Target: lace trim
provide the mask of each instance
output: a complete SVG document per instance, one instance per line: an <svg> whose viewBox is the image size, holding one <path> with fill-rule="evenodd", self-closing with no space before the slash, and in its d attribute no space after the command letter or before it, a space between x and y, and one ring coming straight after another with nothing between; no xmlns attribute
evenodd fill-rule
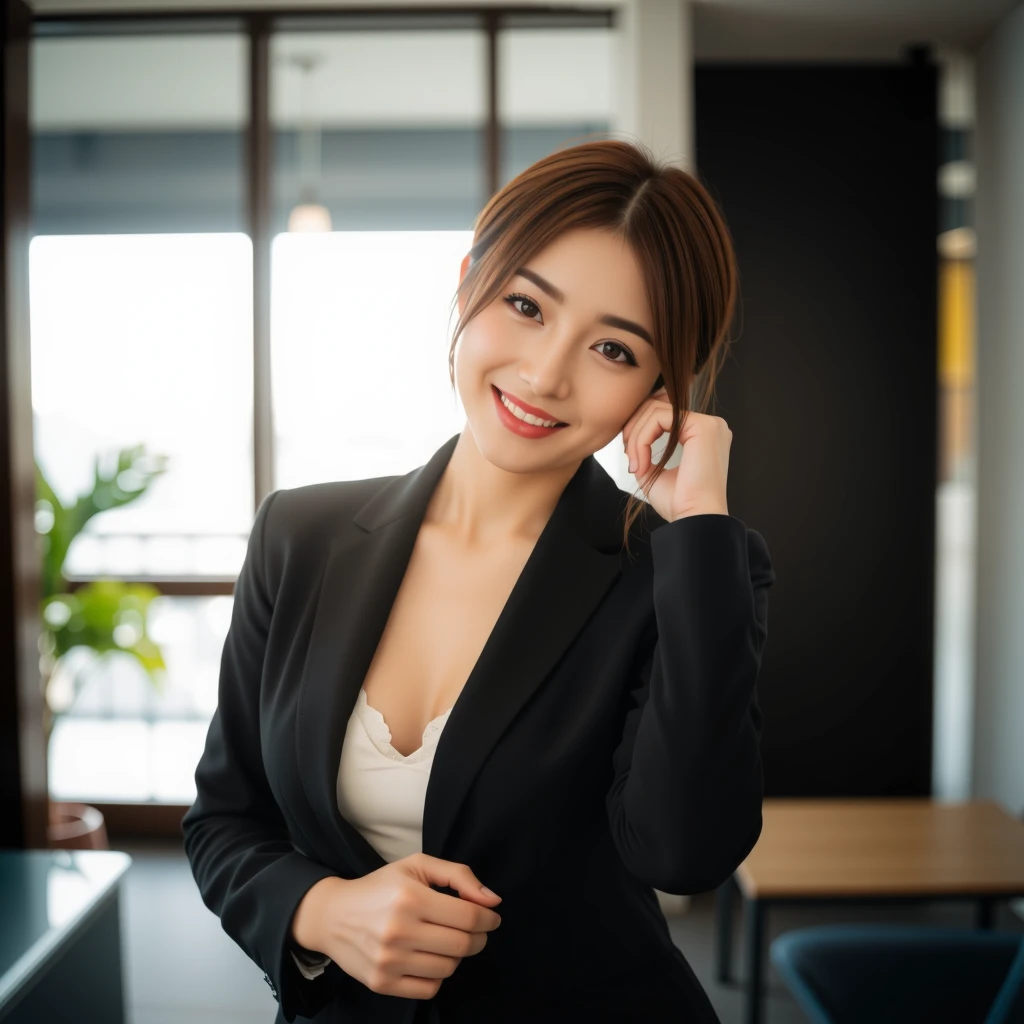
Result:
<svg viewBox="0 0 1024 1024"><path fill-rule="evenodd" d="M356 709L369 737L379 751L390 759L405 763L416 763L424 760L430 756L453 708L449 709L429 722L423 731L421 746L405 757L392 746L390 730L381 712L369 704L364 687L360 688Z"/></svg>

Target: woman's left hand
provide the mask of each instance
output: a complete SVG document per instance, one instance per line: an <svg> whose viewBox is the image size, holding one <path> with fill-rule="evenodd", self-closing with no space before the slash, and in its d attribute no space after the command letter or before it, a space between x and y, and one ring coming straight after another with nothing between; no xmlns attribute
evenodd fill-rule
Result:
<svg viewBox="0 0 1024 1024"><path fill-rule="evenodd" d="M648 501L663 519L670 522L691 515L712 513L728 515L726 488L732 432L721 417L691 411L686 414L679 435L683 448L679 466L664 470L651 487L650 481L654 468L651 449L653 442L670 431L672 423L672 408L663 387L644 401L622 429L625 451L629 459L630 467Z"/></svg>

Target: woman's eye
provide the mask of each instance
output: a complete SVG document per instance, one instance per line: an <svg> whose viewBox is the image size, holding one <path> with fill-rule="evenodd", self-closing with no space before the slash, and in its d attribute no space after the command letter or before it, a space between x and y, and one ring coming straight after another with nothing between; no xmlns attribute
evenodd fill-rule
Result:
<svg viewBox="0 0 1024 1024"><path fill-rule="evenodd" d="M527 312L516 307L516 302L521 302L528 308L536 310L538 314L540 311L538 306L526 296L518 293L514 293L506 297L505 301L517 309L518 312L530 319L534 319L535 314Z"/></svg>
<svg viewBox="0 0 1024 1024"><path fill-rule="evenodd" d="M612 362L622 362L634 366L638 365L635 359L627 348L619 343L614 341L603 341L598 345L610 345L626 356L625 360L611 359Z"/></svg>
<svg viewBox="0 0 1024 1024"><path fill-rule="evenodd" d="M527 296L520 293L512 293L503 299L523 316L533 320L540 311L539 306ZM598 342L599 346L608 345L612 346L620 353L624 355L626 359L608 358L609 362L619 362L633 366L638 365L630 350L620 343L613 341ZM522 303L524 308L517 307L515 303ZM528 312L535 309L536 313Z"/></svg>

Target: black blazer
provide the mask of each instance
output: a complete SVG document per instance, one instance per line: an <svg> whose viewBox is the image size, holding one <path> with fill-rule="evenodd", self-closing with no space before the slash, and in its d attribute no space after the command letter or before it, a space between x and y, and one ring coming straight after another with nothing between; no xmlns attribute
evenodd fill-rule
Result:
<svg viewBox="0 0 1024 1024"><path fill-rule="evenodd" d="M276 1022L519 1024L575 1019L699 1023L719 1020L697 978L673 942L654 890L689 895L714 889L728 879L760 837L763 784L756 682L767 631L767 589L775 580L765 540L732 515L702 514L667 523L647 503L632 528L630 557L622 547L622 514L627 496L593 456L586 457L560 497L452 711L437 746L425 798L421 849L431 855L464 863L503 899L495 908L503 920L480 953L464 959L429 1002L375 993L332 962L317 979L306 980L291 958L290 922L305 892L324 876L359 877L387 863L337 809L336 784L344 732L406 569L425 510L458 439L456 433L422 466L404 475L276 489L259 505L251 532L220 665L219 701L196 772L197 798L182 820L183 843L202 897L234 941L261 967L279 1005Z"/></svg>

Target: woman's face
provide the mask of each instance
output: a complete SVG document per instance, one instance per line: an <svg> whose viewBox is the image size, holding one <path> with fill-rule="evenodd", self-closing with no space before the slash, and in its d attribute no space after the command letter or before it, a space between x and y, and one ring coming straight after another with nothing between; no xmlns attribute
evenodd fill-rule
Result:
<svg viewBox="0 0 1024 1024"><path fill-rule="evenodd" d="M628 245L607 231L577 228L562 235L530 259L505 281L496 298L473 318L460 337L455 363L456 386L478 449L492 463L515 473L577 463L610 443L649 394L661 370L651 343L642 336L653 337L653 324L639 268ZM540 418L567 424L556 429L532 429L503 407L497 391L522 408L523 404L540 410ZM468 268L468 255L462 263L462 276Z"/></svg>

